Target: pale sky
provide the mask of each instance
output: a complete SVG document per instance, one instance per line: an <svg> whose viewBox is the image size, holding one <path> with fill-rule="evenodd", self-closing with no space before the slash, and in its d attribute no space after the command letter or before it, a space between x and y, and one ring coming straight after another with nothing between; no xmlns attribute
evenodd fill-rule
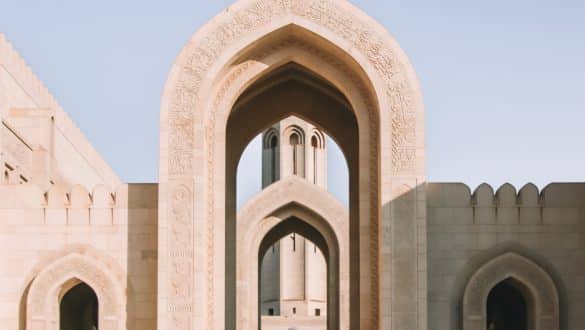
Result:
<svg viewBox="0 0 585 330"><path fill-rule="evenodd" d="M409 57L421 81L426 109L426 135L427 175L429 181L454 181L467 183L473 189L482 181L497 187L509 181L518 188L530 181L541 187L552 181L584 181L585 171L585 0L493 0L489 1L445 0L355 1L355 4L383 24L396 38ZM129 182L158 182L158 142L160 98L171 65L182 47L197 29L228 5L231 1L148 1L0 0L0 28L93 144L123 180ZM242 200L259 189L260 171L253 145L242 163L249 175L240 184ZM329 160L332 193L345 200L344 165L334 151Z"/></svg>

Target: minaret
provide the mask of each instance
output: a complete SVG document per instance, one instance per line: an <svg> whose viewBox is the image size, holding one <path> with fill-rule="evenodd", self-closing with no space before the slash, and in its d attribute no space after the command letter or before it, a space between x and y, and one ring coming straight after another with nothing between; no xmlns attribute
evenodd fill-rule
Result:
<svg viewBox="0 0 585 330"><path fill-rule="evenodd" d="M261 305L261 315L302 316L326 316L326 263L322 252L310 241L297 234L290 234L282 239L267 251L264 257L261 270L261 284L262 288ZM263 188L287 176L296 175L326 189L327 180L325 135L320 129L294 116L284 119L263 132L262 171L262 182Z"/></svg>

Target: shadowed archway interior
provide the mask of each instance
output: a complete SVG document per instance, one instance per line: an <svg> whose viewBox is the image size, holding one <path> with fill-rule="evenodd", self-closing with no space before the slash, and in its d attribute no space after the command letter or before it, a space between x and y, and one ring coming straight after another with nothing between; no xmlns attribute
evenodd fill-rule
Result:
<svg viewBox="0 0 585 330"><path fill-rule="evenodd" d="M527 303L522 293L514 283L513 280L507 279L497 284L489 293L487 302L486 321L487 330L527 330Z"/></svg>
<svg viewBox="0 0 585 330"><path fill-rule="evenodd" d="M83 282L82 282L69 289L63 296L60 303L60 330L98 330L98 301L96 293L94 292L92 288Z"/></svg>

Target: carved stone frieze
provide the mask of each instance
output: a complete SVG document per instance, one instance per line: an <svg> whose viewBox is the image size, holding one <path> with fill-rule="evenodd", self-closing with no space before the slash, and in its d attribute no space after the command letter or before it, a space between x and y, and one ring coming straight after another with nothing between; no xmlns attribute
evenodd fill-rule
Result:
<svg viewBox="0 0 585 330"><path fill-rule="evenodd" d="M193 289L194 249L193 234L194 230L193 223L193 198L192 189L184 184L173 184L170 191L169 226L170 228L168 261L169 279L168 287L169 293L168 310L172 316L172 321L174 325L174 329L192 329L191 314L194 295Z"/></svg>

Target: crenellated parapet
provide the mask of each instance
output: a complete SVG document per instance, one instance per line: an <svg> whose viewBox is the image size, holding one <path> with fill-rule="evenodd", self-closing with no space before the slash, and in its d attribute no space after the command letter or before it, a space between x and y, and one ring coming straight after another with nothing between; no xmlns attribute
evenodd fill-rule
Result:
<svg viewBox="0 0 585 330"><path fill-rule="evenodd" d="M16 225L21 224L26 225L30 224L41 225L114 225L127 222L127 209L156 209L157 203L158 186L154 184L126 184L118 186L115 190L110 189L104 185L96 185L91 191L80 185L75 185L68 189L59 184L52 185L49 190L43 191L37 186L32 184L0 185L0 195L7 197L0 200L0 218L9 219L10 223Z"/></svg>
<svg viewBox="0 0 585 330"><path fill-rule="evenodd" d="M472 192L468 186L462 183L429 183L427 191L427 205L429 212L429 224L532 224L577 223L581 217L579 209L585 209L585 183L552 183L548 185L541 191L532 183L528 183L518 190L508 182L495 190L486 183L481 184Z"/></svg>

